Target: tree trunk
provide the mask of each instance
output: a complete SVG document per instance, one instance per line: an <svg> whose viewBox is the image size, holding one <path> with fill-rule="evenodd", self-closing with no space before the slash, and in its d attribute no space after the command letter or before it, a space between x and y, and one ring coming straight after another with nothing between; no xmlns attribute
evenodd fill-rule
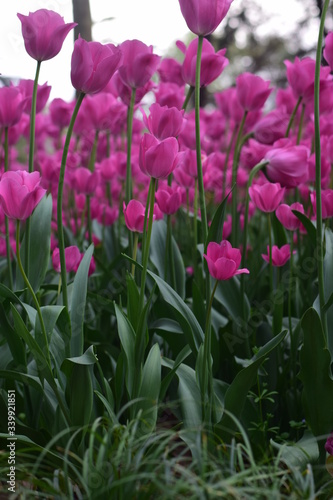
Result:
<svg viewBox="0 0 333 500"><path fill-rule="evenodd" d="M74 28L74 40L77 40L79 33L81 37L87 41L92 41L92 22L90 8L89 0L72 0L73 6L73 21L79 24Z"/></svg>

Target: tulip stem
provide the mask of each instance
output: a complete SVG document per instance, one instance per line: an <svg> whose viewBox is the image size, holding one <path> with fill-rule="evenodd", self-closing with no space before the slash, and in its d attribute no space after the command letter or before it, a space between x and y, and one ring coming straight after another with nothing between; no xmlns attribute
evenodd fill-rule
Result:
<svg viewBox="0 0 333 500"><path fill-rule="evenodd" d="M135 232L134 237L133 247L133 251L132 258L134 262L135 260L136 262L137 255L138 243L138 239L139 233L137 232ZM135 264L133 261L132 266L131 269L131 273L134 279L135 273Z"/></svg>
<svg viewBox="0 0 333 500"><path fill-rule="evenodd" d="M190 86L186 95L186 97L183 104L182 109L185 110L186 110L188 104L192 96L195 89L195 88L196 87Z"/></svg>
<svg viewBox="0 0 333 500"><path fill-rule="evenodd" d="M143 309L144 301L144 296L148 263L149 251L152 229L154 213L155 192L156 186L156 178L152 177L150 181L148 201L147 204L144 224L143 233L145 235L146 225L146 221L148 217L147 235L144 239L143 250L142 248L143 254L142 264L141 285L139 303L139 308L140 314ZM148 203L149 205L149 213L147 218L147 213Z"/></svg>
<svg viewBox="0 0 333 500"><path fill-rule="evenodd" d="M62 156L58 187L57 208L57 217L58 239L59 253L61 269L62 292L63 304L68 310L67 276L65 258L65 253L64 236L62 216L63 190L64 184L65 170L70 141L73 131L75 121L82 102L86 94L81 92L78 97L75 106L67 132Z"/></svg>
<svg viewBox="0 0 333 500"><path fill-rule="evenodd" d="M41 309L36 296L33 289L23 268L20 255L20 222L18 219L16 222L16 253L18 266L22 275L24 281L31 295L37 311L38 316L40 323L42 333L44 340L45 352L43 348L43 352L45 353L47 364L51 370L51 363L49 351L48 340L44 322L41 311Z"/></svg>
<svg viewBox="0 0 333 500"><path fill-rule="evenodd" d="M245 110L241 121L239 127L236 140L234 151L233 161L232 168L232 186L233 190L232 195L232 227L231 240L233 246L238 246L238 229L237 206L237 173L241 147L243 131L248 112L249 111Z"/></svg>
<svg viewBox="0 0 333 500"><path fill-rule="evenodd" d="M9 229L9 221L7 216L5 216L5 221L6 243L6 252L8 272L9 284L10 289L14 292L13 282L13 278L11 258L10 236ZM8 127L5 127L4 132L5 137L4 140L4 171L7 172L8 170Z"/></svg>
<svg viewBox="0 0 333 500"><path fill-rule="evenodd" d="M318 276L319 301L320 313L326 347L328 343L327 317L325 309L324 262L324 250L322 224L322 211L321 188L321 156L320 117L319 96L320 98L320 74L322 54L322 49L325 19L330 1L325 0L322 11L319 30L316 57L315 77L314 86L314 117L315 139L315 166L316 164L315 175L316 205L316 251L318 266L317 270Z"/></svg>
<svg viewBox="0 0 333 500"><path fill-rule="evenodd" d="M294 108L290 117L290 118L285 135L286 139L288 137L292 126L297 112L302 100L302 96L300 96Z"/></svg>

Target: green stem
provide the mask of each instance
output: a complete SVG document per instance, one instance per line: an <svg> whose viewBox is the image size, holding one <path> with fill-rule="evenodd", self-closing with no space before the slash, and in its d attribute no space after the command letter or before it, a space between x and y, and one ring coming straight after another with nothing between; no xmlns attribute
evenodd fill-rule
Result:
<svg viewBox="0 0 333 500"><path fill-rule="evenodd" d="M37 64L34 82L31 105L30 124L29 152L29 173L34 172L34 160L35 138L36 105L37 99L38 82L40 71L41 65L41 61L37 61ZM26 274L29 276L30 249L30 217L26 220L25 233L25 253L24 258Z"/></svg>
<svg viewBox="0 0 333 500"><path fill-rule="evenodd" d="M271 214L267 212L268 226L269 248L269 282L270 292L273 296L273 272L272 253L272 235Z"/></svg>
<svg viewBox="0 0 333 500"><path fill-rule="evenodd" d="M302 96L300 96L294 108L290 117L290 118L285 135L286 139L288 137L292 126L297 112L300 104L302 100Z"/></svg>
<svg viewBox="0 0 333 500"><path fill-rule="evenodd" d="M224 199L226 195L226 182L227 174L229 159L232 148L237 132L237 127L235 126L232 131L232 133L231 138L226 151L226 156L224 164L223 172L222 191L222 199Z"/></svg>
<svg viewBox="0 0 333 500"><path fill-rule="evenodd" d="M238 246L238 228L237 205L238 200L237 191L237 173L239 160L241 149L243 131L248 112L245 110L241 121L239 127L236 140L234 151L233 161L232 168L232 190L233 188L232 197L232 224L231 241L233 246Z"/></svg>
<svg viewBox="0 0 333 500"><path fill-rule="evenodd" d="M196 179L195 182L194 200L193 219L193 261L194 277L198 279L198 260L197 256L198 234L197 224L198 218L198 185Z"/></svg>
<svg viewBox="0 0 333 500"><path fill-rule="evenodd" d="M318 39L316 55L316 63L314 87L314 115L315 137L315 156L316 172L315 179L316 201L316 253L318 261L318 265L317 269L318 275L319 300L320 310L320 314L325 340L326 346L328 343L327 316L324 308L325 304L324 271L323 261L324 257L322 221L321 181L321 152L320 129L320 124L319 120L320 116L319 100L320 92L320 75L325 19L330 1L325 0L322 11Z"/></svg>
<svg viewBox="0 0 333 500"><path fill-rule="evenodd" d="M297 141L296 144L299 145L301 140L303 129L303 125L305 110L305 105L303 102L301 113L300 120L297 137Z"/></svg>
<svg viewBox="0 0 333 500"><path fill-rule="evenodd" d="M98 142L99 131L97 130L96 129L94 140L92 149L89 162L89 170L93 173L95 168L96 154Z"/></svg>
<svg viewBox="0 0 333 500"><path fill-rule="evenodd" d="M134 235L133 252L132 257L134 261L136 261L138 245L138 239L139 233L137 232L136 231ZM134 279L135 273L135 265L133 261L131 269L131 273Z"/></svg>
<svg viewBox="0 0 333 500"><path fill-rule="evenodd" d="M168 265L169 263L170 277L170 282L173 289L177 288L176 287L176 276L175 271L174 258L172 240L172 216L167 214L167 228L166 243L165 266L164 280L167 281L168 273Z"/></svg>
<svg viewBox="0 0 333 500"><path fill-rule="evenodd" d="M87 218L87 222L88 238L89 246L92 242L92 227L91 210L90 195L86 195Z"/></svg>
<svg viewBox="0 0 333 500"><path fill-rule="evenodd" d="M19 268L26 286L28 289L31 295L37 311L38 316L40 323L42 334L44 338L44 343L46 348L45 351L46 360L49 367L51 370L51 362L50 358L48 340L44 322L41 311L41 309L36 296L32 287L25 272L21 261L20 252L20 222L18 219L16 222L16 253L18 266Z"/></svg>
<svg viewBox="0 0 333 500"><path fill-rule="evenodd" d="M202 380L201 395L203 411L203 421L209 425L211 421L213 394L213 377L212 373L211 350L211 311L214 297L219 281L216 280L207 308L204 343L203 361L201 379Z"/></svg>
<svg viewBox="0 0 333 500"><path fill-rule="evenodd" d="M13 281L12 265L11 258L10 234L9 229L9 221L7 216L5 216L5 221L6 243L6 253L8 272L9 286L12 291L14 290ZM9 163L8 158L8 127L5 127L4 132L5 137L4 138L4 171L7 172Z"/></svg>
<svg viewBox="0 0 333 500"><path fill-rule="evenodd" d="M188 104L192 96L195 89L195 87L191 86L190 86L188 90L187 94L182 107L183 110L186 110Z"/></svg>
<svg viewBox="0 0 333 500"><path fill-rule="evenodd" d="M143 251L142 270L141 281L141 285L139 303L139 308L140 314L143 309L144 301L144 296L146 280L147 273L149 252L150 242L152 230L154 211L155 194L156 184L156 179L152 177L150 181L149 198L150 198L149 207L149 212L147 234L144 242ZM144 225L144 233L145 229L146 225Z"/></svg>
<svg viewBox="0 0 333 500"><path fill-rule="evenodd" d="M61 268L62 292L63 304L68 310L67 278L66 265L65 263L64 236L62 214L63 192L65 172L66 162L69 149L70 141L73 131L75 121L82 102L86 94L81 92L78 97L76 103L71 119L67 132L62 156L58 187L57 208L57 217L58 239L59 252Z"/></svg>
<svg viewBox="0 0 333 500"><path fill-rule="evenodd" d="M133 127L134 105L135 105L136 89L132 89L130 104L128 109L127 118L127 153L126 176L125 199L126 206L127 206L132 197L132 193L131 160L132 136Z"/></svg>

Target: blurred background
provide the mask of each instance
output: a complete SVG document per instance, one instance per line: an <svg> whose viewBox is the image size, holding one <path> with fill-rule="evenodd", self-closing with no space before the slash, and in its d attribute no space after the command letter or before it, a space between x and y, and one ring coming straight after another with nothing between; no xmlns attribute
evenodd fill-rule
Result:
<svg viewBox="0 0 333 500"><path fill-rule="evenodd" d="M82 38L91 39L105 43L110 42L117 45L128 39L139 39L148 45L153 45L155 53L164 56L172 56L181 60L182 55L175 46L175 41L181 39L187 44L193 36L189 31L181 15L178 0L122 0L121 2L100 0L11 0L1 12L0 21L0 70L2 82L6 82L10 78L20 78L35 79L36 62L25 52L21 31L21 24L16 13L27 14L41 8L51 9L59 13L68 22L75 20L79 25L74 34L69 34L60 53L52 60L43 62L39 80L41 84L47 82L52 86L51 98L60 97L69 101L75 96L70 81L70 62L74 39L80 31ZM214 85L212 91L220 90L233 84L236 76L243 71L250 71L270 80L275 85L284 86L285 82L284 60L307 56L314 57L322 4L322 0L281 0L274 2L267 0L234 0L227 17L210 39L217 50L226 47L229 65ZM332 5L327 17L326 32L333 30Z"/></svg>

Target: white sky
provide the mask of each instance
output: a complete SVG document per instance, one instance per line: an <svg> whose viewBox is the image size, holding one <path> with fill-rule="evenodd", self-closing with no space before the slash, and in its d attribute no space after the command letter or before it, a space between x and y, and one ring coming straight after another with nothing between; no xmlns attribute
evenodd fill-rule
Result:
<svg viewBox="0 0 333 500"><path fill-rule="evenodd" d="M111 42L117 45L125 40L137 38L149 45L153 45L155 53L163 55L169 47L174 47L174 42L185 37L188 30L180 11L178 0L90 0L92 18L95 23L93 29L93 39L102 42ZM68 22L72 21L72 0L9 0L0 12L0 73L5 76L34 79L36 67L36 62L25 51L21 30L21 24L16 13L26 14L44 8L56 11ZM40 84L47 82L52 86L51 98L60 97L66 100L71 100L74 94L70 81L70 62L73 46L72 32L66 38L62 51L52 60L43 62L39 79ZM266 6L261 6L271 14L272 24L285 34L292 28L292 20L302 15L302 4L294 0L280 0L276 2L266 0ZM101 22L104 18L115 18L109 21ZM237 5L237 0L233 1L231 8Z"/></svg>

